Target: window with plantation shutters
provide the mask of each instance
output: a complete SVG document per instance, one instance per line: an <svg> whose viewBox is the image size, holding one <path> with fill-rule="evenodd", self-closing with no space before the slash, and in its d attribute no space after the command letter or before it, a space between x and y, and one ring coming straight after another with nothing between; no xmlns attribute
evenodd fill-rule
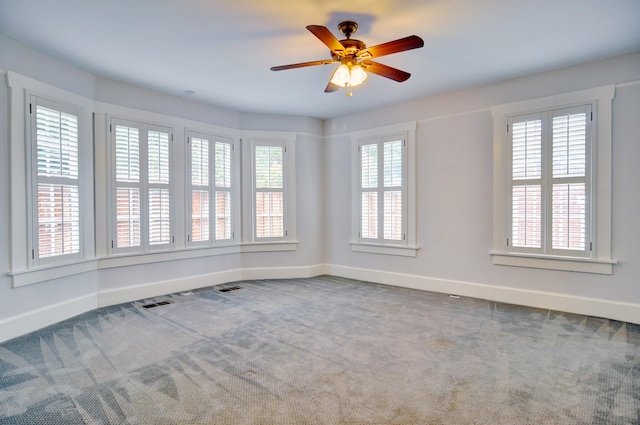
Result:
<svg viewBox="0 0 640 425"><path fill-rule="evenodd" d="M234 144L233 139L224 137L190 131L187 137L187 141L189 157L190 181L189 185L190 197L190 230L188 234L188 242L190 246L228 244L234 240L235 234L233 229L232 204L232 194L234 189L232 181L232 171Z"/></svg>
<svg viewBox="0 0 640 425"><path fill-rule="evenodd" d="M588 257L591 249L590 214L591 189L590 184L591 174L592 104L546 111L509 118L508 131L510 138L509 152L511 160L510 175L510 234L507 243L510 251L563 256Z"/></svg>
<svg viewBox="0 0 640 425"><path fill-rule="evenodd" d="M360 223L359 236L362 241L383 244L404 244L406 240L405 222L406 218L406 199L405 140L401 135L362 141L358 146L359 168L360 182L359 186L360 196Z"/></svg>
<svg viewBox="0 0 640 425"><path fill-rule="evenodd" d="M285 147L284 143L273 142L268 144L257 143L253 145L254 209L254 236L256 240L275 239L282 239L286 236L285 221L285 178L284 173Z"/></svg>
<svg viewBox="0 0 640 425"><path fill-rule="evenodd" d="M33 165L32 178L35 195L32 199L36 224L35 236L33 240L32 259L41 263L54 258L74 256L79 257L81 240L80 229L80 192L79 169L79 126L78 111L73 108L31 95L31 107L32 161Z"/></svg>
<svg viewBox="0 0 640 425"><path fill-rule="evenodd" d="M120 119L112 118L110 125L112 154L113 208L113 232L111 248L115 252L142 252L155 249L167 249L172 242L172 230L170 176L171 130L167 128Z"/></svg>

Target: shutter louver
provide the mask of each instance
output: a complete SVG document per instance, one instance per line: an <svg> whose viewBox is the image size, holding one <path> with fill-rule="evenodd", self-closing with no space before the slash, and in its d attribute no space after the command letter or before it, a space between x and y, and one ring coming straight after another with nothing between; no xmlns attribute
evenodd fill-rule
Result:
<svg viewBox="0 0 640 425"><path fill-rule="evenodd" d="M136 188L117 187L116 192L116 241L118 247L125 247L140 246L141 242L141 209L140 190Z"/></svg>
<svg viewBox="0 0 640 425"><path fill-rule="evenodd" d="M537 178L541 178L542 170L542 122L540 119L521 122L517 122L512 125L512 176L513 180Z"/></svg>
<svg viewBox="0 0 640 425"><path fill-rule="evenodd" d="M361 145L361 188L377 188L378 184L378 148L377 144Z"/></svg>
<svg viewBox="0 0 640 425"><path fill-rule="evenodd" d="M584 183L572 183L570 184L554 184L552 196L552 245L553 249L585 250L586 246L585 232L586 230L586 196Z"/></svg>
<svg viewBox="0 0 640 425"><path fill-rule="evenodd" d="M36 135L37 203L38 241L38 258L45 258L80 253L80 224L78 134L78 116L36 104Z"/></svg>
<svg viewBox="0 0 640 425"><path fill-rule="evenodd" d="M149 190L149 244L151 245L166 244L170 242L170 208L169 189L151 188Z"/></svg>
<svg viewBox="0 0 640 425"><path fill-rule="evenodd" d="M209 140L192 137L191 140L191 181L194 186L209 186Z"/></svg>
<svg viewBox="0 0 640 425"><path fill-rule="evenodd" d="M579 114L569 114L553 117L553 177L565 177L584 176L586 168L586 113Z"/></svg>
<svg viewBox="0 0 640 425"><path fill-rule="evenodd" d="M79 207L78 186L43 184L38 184L38 234L39 258L43 258L74 253L78 253L80 244L79 213Z"/></svg>
<svg viewBox="0 0 640 425"><path fill-rule="evenodd" d="M216 219L215 227L216 231L215 238L217 240L226 240L231 238L231 193L228 191L216 191L215 196L215 221Z"/></svg>
<svg viewBox="0 0 640 425"><path fill-rule="evenodd" d="M256 236L259 238L280 237L284 237L283 192L256 192Z"/></svg>
<svg viewBox="0 0 640 425"><path fill-rule="evenodd" d="M542 197L540 185L520 185L513 187L512 194L512 246L519 247L536 248L540 248L542 243Z"/></svg>
<svg viewBox="0 0 640 425"><path fill-rule="evenodd" d="M384 194L383 210L384 220L383 226L384 230L384 239L391 240L402 240L402 191L385 191Z"/></svg>
<svg viewBox="0 0 640 425"><path fill-rule="evenodd" d="M361 238L366 239L378 239L378 192L362 192L361 211Z"/></svg>
<svg viewBox="0 0 640 425"><path fill-rule="evenodd" d="M191 232L192 236L192 242L209 241L209 190L192 190Z"/></svg>

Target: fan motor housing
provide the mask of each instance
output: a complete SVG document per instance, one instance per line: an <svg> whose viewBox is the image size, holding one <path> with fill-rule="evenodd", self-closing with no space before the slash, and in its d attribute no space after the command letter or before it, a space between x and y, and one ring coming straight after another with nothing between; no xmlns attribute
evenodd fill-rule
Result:
<svg viewBox="0 0 640 425"><path fill-rule="evenodd" d="M344 39L339 41L345 48L344 54L338 54L332 51L331 55L334 60L339 60L345 56L352 55L361 50L366 48L366 44L360 40L352 39Z"/></svg>

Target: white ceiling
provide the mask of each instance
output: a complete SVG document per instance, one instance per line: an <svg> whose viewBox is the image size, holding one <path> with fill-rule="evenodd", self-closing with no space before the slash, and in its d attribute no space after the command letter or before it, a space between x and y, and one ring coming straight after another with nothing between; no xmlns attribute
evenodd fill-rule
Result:
<svg viewBox="0 0 640 425"><path fill-rule="evenodd" d="M192 99L240 111L285 114L328 118L427 97L446 92L632 52L640 51L640 0L406 0L386 1L290 0L0 0L0 32L10 37L99 75L184 97L193 90ZM304 28L310 24L325 25L340 39L336 24L346 19L358 21L359 29L353 37L371 46L415 34L424 39L426 47L379 58L379 62L412 73L408 81L400 83L373 75L348 98L344 90L328 94L323 91L336 64L274 72L269 67L329 58L329 49Z"/></svg>

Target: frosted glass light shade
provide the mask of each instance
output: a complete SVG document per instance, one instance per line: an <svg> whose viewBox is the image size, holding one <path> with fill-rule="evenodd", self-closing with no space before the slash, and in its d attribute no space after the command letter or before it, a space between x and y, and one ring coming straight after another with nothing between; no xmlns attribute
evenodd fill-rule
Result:
<svg viewBox="0 0 640 425"><path fill-rule="evenodd" d="M341 64L336 70L333 75L330 81L333 84L337 85L341 87L348 87L350 80L350 72L349 67L345 64Z"/></svg>
<svg viewBox="0 0 640 425"><path fill-rule="evenodd" d="M350 81L350 85L353 87L361 84L366 80L367 76L367 75L363 68L359 65L355 65L351 67L350 74L351 78Z"/></svg>

